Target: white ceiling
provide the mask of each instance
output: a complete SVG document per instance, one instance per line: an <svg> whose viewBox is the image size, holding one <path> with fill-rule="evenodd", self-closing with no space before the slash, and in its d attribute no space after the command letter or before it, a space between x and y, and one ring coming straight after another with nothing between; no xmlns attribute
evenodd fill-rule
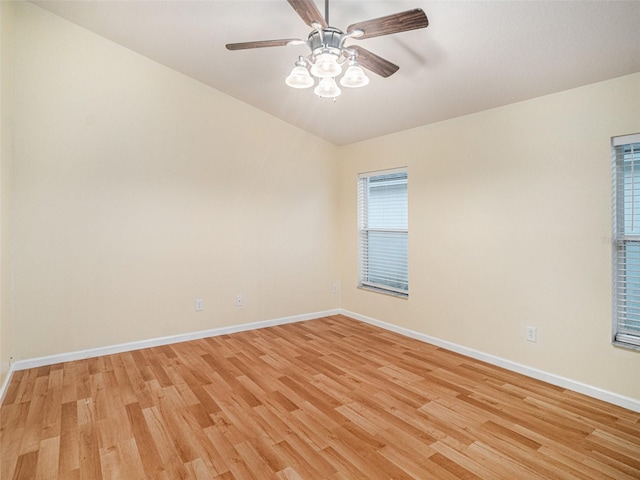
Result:
<svg viewBox="0 0 640 480"><path fill-rule="evenodd" d="M400 66L400 71L385 80L371 73L369 86L359 89L345 89L336 102L317 98L311 90L293 90L283 83L298 56L308 54L307 46L265 48L232 52L225 49L225 43L286 38L306 39L310 30L285 0L236 0L48 1L32 2L79 25L337 145L346 144L640 71L640 1L410 1L334 0L330 2L330 24L344 30L349 24L419 7L425 11L430 22L429 28L354 42ZM324 13L323 0L315 0L319 10Z"/></svg>

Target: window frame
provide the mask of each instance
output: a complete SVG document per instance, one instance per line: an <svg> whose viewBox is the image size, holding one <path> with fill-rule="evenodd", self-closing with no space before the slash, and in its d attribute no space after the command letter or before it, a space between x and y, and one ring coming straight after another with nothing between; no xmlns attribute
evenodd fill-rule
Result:
<svg viewBox="0 0 640 480"><path fill-rule="evenodd" d="M632 287L628 287L629 270L628 245L640 246L640 232L634 233L627 233L626 226L628 221L625 202L629 194L626 187L625 162L625 152L622 157L618 154L620 147L632 146L633 156L630 165L632 169L631 186L631 214L632 218L637 215L637 221L640 230L640 200L636 204L635 199L640 196L640 133L611 138L612 190L612 324L612 333L611 340L613 345L634 350L640 350L640 330L637 334L626 324L629 323L627 293L631 288L638 290L638 279ZM637 311L640 312L640 297L635 302ZM640 264L635 267L640 271ZM634 180L638 178L638 186ZM640 316L639 312L633 315ZM632 322L638 321L634 318Z"/></svg>
<svg viewBox="0 0 640 480"><path fill-rule="evenodd" d="M358 200L358 288L403 298L408 298L409 294L408 253L408 167L399 167L391 169L367 172L358 174L357 196ZM372 178L399 174L404 174L407 187L406 198L406 228L378 227L373 227L368 224L370 205L369 196L370 192L369 182ZM406 255L401 259L402 263L395 266L401 270L406 270L406 275L403 280L407 287L405 289L370 281L369 264L369 240L371 232L385 234L405 236L406 240Z"/></svg>

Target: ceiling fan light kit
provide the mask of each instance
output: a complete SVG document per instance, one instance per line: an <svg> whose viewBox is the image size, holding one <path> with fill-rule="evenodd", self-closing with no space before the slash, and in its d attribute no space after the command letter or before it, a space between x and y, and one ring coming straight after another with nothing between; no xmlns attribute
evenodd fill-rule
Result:
<svg viewBox="0 0 640 480"><path fill-rule="evenodd" d="M315 59L315 63L312 63L311 70L311 74L319 78L336 77L342 73L342 67L338 60L337 55L329 52L322 52Z"/></svg>
<svg viewBox="0 0 640 480"><path fill-rule="evenodd" d="M296 65L290 74L285 81L287 85L293 88L301 89L308 88L314 85L314 81L309 72L305 67L304 62L297 61Z"/></svg>
<svg viewBox="0 0 640 480"><path fill-rule="evenodd" d="M351 88L357 88L365 86L369 83L369 78L365 74L364 70L353 60L350 65L346 71L344 76L341 78L340 83L343 86Z"/></svg>
<svg viewBox="0 0 640 480"><path fill-rule="evenodd" d="M325 98L335 98L341 94L341 90L338 86L333 77L326 77L321 79L318 85L314 90L314 93L320 97Z"/></svg>
<svg viewBox="0 0 640 480"><path fill-rule="evenodd" d="M358 88L366 86L370 82L362 67L386 78L396 72L399 67L359 46L344 46L345 41L350 38L362 39L391 34L428 27L428 20L422 9L415 9L350 25L346 33L328 25L329 0L325 0L325 18L322 17L313 0L287 0L307 25L313 28L306 42L298 39L284 39L226 44L227 49L236 50L280 46L290 46L306 44L312 52L307 56L299 56L292 71L285 81L288 86L298 89L311 88L315 83L314 76L320 80L313 92L321 98L335 98L342 93L336 81L343 71L343 65L347 65L346 71L340 80L340 85L349 88Z"/></svg>

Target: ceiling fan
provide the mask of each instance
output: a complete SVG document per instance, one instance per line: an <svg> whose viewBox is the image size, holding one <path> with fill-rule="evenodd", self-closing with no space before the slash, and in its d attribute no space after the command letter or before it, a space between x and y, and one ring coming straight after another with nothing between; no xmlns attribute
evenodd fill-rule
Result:
<svg viewBox="0 0 640 480"><path fill-rule="evenodd" d="M346 33L339 29L329 25L329 0L325 0L325 14L324 19L313 0L286 0L307 25L313 28L306 41L299 39L279 39L226 44L226 48L233 51L247 49L281 46L307 45L312 52L308 56L299 56L291 73L285 80L287 85L294 88L308 88L316 84L312 76L319 78L319 82L314 91L319 97L335 99L341 92L335 80L341 74L343 65L348 63L348 67L340 80L342 86L355 88L367 85L369 81L361 66L383 77L388 77L398 70L398 66L359 46L344 46L347 39L364 39L428 27L429 22L424 11L418 8L353 24L347 27Z"/></svg>

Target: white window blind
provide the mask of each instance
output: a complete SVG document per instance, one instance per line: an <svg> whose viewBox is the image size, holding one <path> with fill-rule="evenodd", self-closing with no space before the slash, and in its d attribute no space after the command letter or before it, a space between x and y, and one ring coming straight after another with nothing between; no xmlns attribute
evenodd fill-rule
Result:
<svg viewBox="0 0 640 480"><path fill-rule="evenodd" d="M614 342L640 348L640 134L614 138L612 142L613 150L612 160L613 166L613 285L614 308L613 323L613 336Z"/></svg>
<svg viewBox="0 0 640 480"><path fill-rule="evenodd" d="M359 241L359 286L376 289L402 295L408 295L408 211L407 188L407 172L405 168L359 175L358 201L359 209L358 221Z"/></svg>

